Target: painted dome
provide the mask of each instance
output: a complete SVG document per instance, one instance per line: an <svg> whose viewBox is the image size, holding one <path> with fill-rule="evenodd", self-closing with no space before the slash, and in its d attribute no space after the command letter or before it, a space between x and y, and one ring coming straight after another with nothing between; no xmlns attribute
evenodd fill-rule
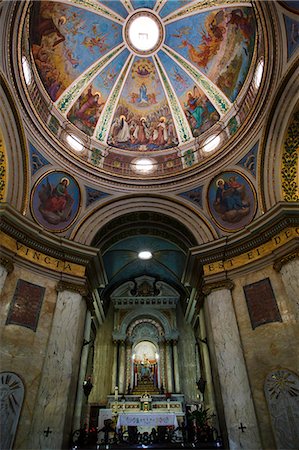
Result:
<svg viewBox="0 0 299 450"><path fill-rule="evenodd" d="M65 133L70 150L87 163L111 171L123 173L126 166L143 175L148 175L158 170L160 175L178 172L202 162L207 155L219 150L219 145L230 140L246 117L243 106L248 90L252 89L252 79L258 59L257 50L257 27L254 8L249 2L227 2L127 0L120 1L75 0L66 2L45 1L32 3L29 22L30 48L34 71L38 73L41 91L51 105L52 117L47 122L52 133L60 127ZM206 146L207 140L212 141L212 150Z"/></svg>

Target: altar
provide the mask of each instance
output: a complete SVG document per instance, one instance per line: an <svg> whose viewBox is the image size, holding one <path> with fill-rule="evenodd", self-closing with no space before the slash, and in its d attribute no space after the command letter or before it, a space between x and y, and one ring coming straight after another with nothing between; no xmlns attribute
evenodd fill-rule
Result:
<svg viewBox="0 0 299 450"><path fill-rule="evenodd" d="M116 428L119 430L121 426L125 426L148 427L153 428L163 426L173 426L177 429L178 425L177 417L175 413L165 413L143 412L137 413L119 413Z"/></svg>

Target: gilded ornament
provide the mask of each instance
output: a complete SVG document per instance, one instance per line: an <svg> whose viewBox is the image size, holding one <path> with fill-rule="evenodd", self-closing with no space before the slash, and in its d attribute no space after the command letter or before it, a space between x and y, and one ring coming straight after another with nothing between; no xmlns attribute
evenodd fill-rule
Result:
<svg viewBox="0 0 299 450"><path fill-rule="evenodd" d="M282 187L284 200L288 202L295 202L299 200L298 172L298 164L299 142L299 110L294 115L293 119L288 129L287 136L284 145L284 150L282 158Z"/></svg>

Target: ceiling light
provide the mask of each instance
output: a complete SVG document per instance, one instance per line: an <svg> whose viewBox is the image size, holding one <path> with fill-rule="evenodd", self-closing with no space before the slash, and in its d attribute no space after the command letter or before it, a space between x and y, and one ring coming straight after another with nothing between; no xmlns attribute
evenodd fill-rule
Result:
<svg viewBox="0 0 299 450"><path fill-rule="evenodd" d="M83 142L77 137L73 135L67 135L66 139L68 143L75 151L80 152L84 149Z"/></svg>
<svg viewBox="0 0 299 450"><path fill-rule="evenodd" d="M152 253L149 251L142 251L138 253L138 258L144 260L148 260L152 258Z"/></svg>
<svg viewBox="0 0 299 450"><path fill-rule="evenodd" d="M256 89L258 89L261 83L262 79L264 64L262 58L258 63L256 68L253 80L254 85Z"/></svg>
<svg viewBox="0 0 299 450"><path fill-rule="evenodd" d="M24 55L22 58L22 64L25 81L28 86L31 84L32 78L32 73L30 67L30 66L26 57Z"/></svg>
<svg viewBox="0 0 299 450"><path fill-rule="evenodd" d="M137 160L134 162L135 169L136 171L141 173L146 174L152 171L154 166L152 160L146 158L142 158Z"/></svg>
<svg viewBox="0 0 299 450"><path fill-rule="evenodd" d="M216 135L212 135L204 142L203 146L203 150L206 152L210 152L217 148L220 142L220 136Z"/></svg>

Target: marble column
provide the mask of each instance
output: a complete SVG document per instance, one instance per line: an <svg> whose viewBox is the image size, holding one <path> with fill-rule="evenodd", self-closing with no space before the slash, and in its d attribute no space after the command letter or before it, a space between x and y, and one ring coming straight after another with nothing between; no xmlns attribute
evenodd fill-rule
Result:
<svg viewBox="0 0 299 450"><path fill-rule="evenodd" d="M28 448L47 450L52 450L68 448L74 404L81 350L83 341L84 324L86 312L86 304L81 295L86 294L85 288L67 283L59 283L57 288L58 292L56 306L53 318L51 332L45 357L31 428Z"/></svg>
<svg viewBox="0 0 299 450"><path fill-rule="evenodd" d="M119 392L120 394L124 394L125 392L125 374L126 358L125 343L121 341L120 345L119 370Z"/></svg>
<svg viewBox="0 0 299 450"><path fill-rule="evenodd" d="M181 388L180 387L180 377L179 372L178 355L177 342L175 341L173 341L173 353L174 371L174 379L175 389L175 393L180 393Z"/></svg>
<svg viewBox="0 0 299 450"><path fill-rule="evenodd" d="M299 276L298 278L299 270L299 251L296 251L285 256L279 260L274 263L274 269L280 272L285 288L288 298L292 302L295 315L296 321L299 322Z"/></svg>
<svg viewBox="0 0 299 450"><path fill-rule="evenodd" d="M118 342L114 341L113 354L113 361L112 374L112 378L111 393L114 393L115 391L115 387L118 386L117 371L118 373Z"/></svg>
<svg viewBox="0 0 299 450"><path fill-rule="evenodd" d="M212 283L205 286L204 291L206 295L206 303L209 315L215 348L216 361L219 377L230 450L249 449L257 450L262 448L260 440L258 427L249 382L242 347L236 318L233 303L231 292L234 284L228 280L217 283ZM246 426L245 432L240 428L242 425Z"/></svg>
<svg viewBox="0 0 299 450"><path fill-rule="evenodd" d="M0 293L1 295L7 276L7 275L13 271L13 263L7 259L2 257L0 257Z"/></svg>
<svg viewBox="0 0 299 450"><path fill-rule="evenodd" d="M89 350L89 344L86 344L90 341L91 325L91 314L89 309L86 314L85 323L84 336L84 340L81 355L80 367L78 380L77 391L74 414L73 423L73 431L74 431L80 428L82 424L81 421L82 406L85 399L83 388L83 383L85 379Z"/></svg>
<svg viewBox="0 0 299 450"><path fill-rule="evenodd" d="M166 345L166 360L167 380L167 391L171 393L173 392L173 376L172 357L172 353L171 342L167 342Z"/></svg>
<svg viewBox="0 0 299 450"><path fill-rule="evenodd" d="M204 341L207 337L204 315L203 309L200 310L199 319L200 334L199 336L201 340L200 343L200 351L202 356L203 364L203 369L204 373L203 378L205 379L206 383L205 391L204 396L205 406L209 409L211 413L217 414L213 383L211 366L208 345Z"/></svg>

